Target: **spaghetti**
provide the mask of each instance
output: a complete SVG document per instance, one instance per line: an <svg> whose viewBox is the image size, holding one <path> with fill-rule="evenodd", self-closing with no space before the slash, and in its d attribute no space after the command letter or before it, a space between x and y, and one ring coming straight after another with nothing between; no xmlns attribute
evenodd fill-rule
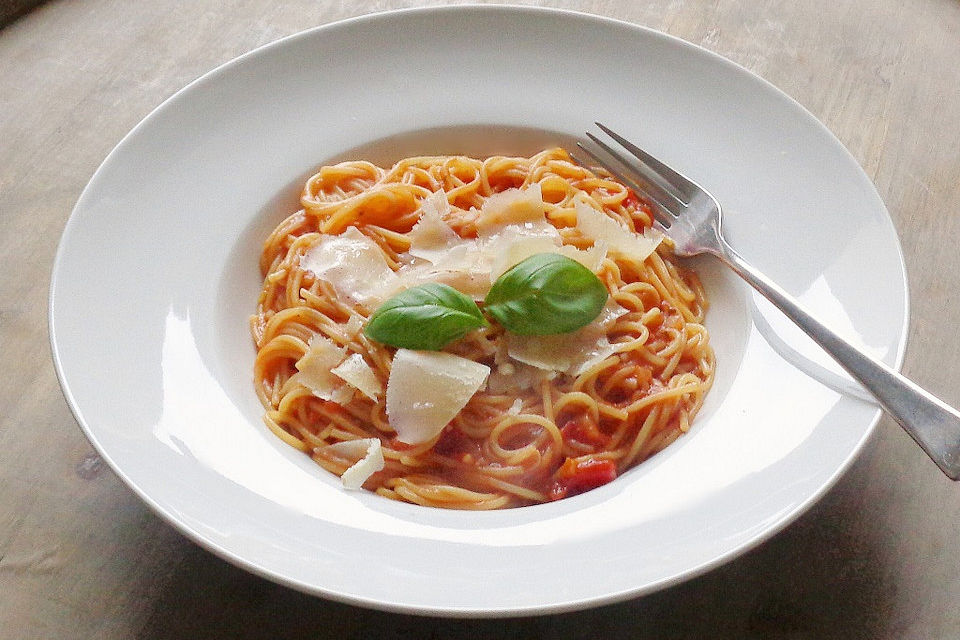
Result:
<svg viewBox="0 0 960 640"><path fill-rule="evenodd" d="M578 208L588 207L640 235L653 224L649 206L609 176L578 166L562 149L549 149L529 158L493 157L482 160L459 156L407 158L386 169L359 160L325 167L307 181L301 197L302 209L285 219L266 240L259 262L265 282L250 324L257 351L253 377L268 428L286 443L311 455L320 466L340 476L352 464L333 443L362 439L380 439L385 465L362 485L386 497L429 506L465 509L495 509L558 499L599 486L666 447L688 429L713 381L714 356L703 321L707 302L697 275L673 261L668 239L642 261L614 251L605 252L595 269L617 309L598 330L608 350L576 371L553 371L512 359L505 346L513 338L494 322L448 345L444 351L490 366L492 376L435 438L414 445L401 442L391 426L384 398L346 386L335 401L319 397L299 381L297 363L309 352L311 339L320 335L351 356L359 355L382 388L388 384L395 349L367 339L361 329L373 310L305 267L305 255L323 239L358 233L373 242L391 270L400 271L419 260L410 255L412 230L422 216L424 201L441 193L448 205L442 220L463 240L478 237L477 220L487 201L497 193L538 185L547 222L555 228L563 245L588 250L593 243L577 224Z"/></svg>

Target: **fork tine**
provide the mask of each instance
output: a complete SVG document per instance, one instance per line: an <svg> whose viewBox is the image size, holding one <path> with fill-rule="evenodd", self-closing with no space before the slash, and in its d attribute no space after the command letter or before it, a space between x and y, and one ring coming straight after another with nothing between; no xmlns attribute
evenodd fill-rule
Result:
<svg viewBox="0 0 960 640"><path fill-rule="evenodd" d="M651 184L644 181L644 184L625 174L607 160L602 158L578 141L577 146L600 165L608 170L626 186L648 198L653 204L652 210L656 220L668 228L676 218L675 208L684 206L681 204L676 204L672 207L666 205L646 186ZM653 189L663 191L652 184ZM580 165L585 164L574 158Z"/></svg>
<svg viewBox="0 0 960 640"><path fill-rule="evenodd" d="M698 189L697 185L684 176L638 147L600 122L594 122L601 130L615 140L639 160L652 170L675 189L682 194L684 201L689 202L690 198Z"/></svg>
<svg viewBox="0 0 960 640"><path fill-rule="evenodd" d="M674 214L678 213L677 209L682 210L687 204L685 200L677 194L673 188L657 180L657 175L650 175L649 170L630 160L620 152L588 131L586 135L598 146L628 170L632 179L644 185L644 191L648 194L653 196L664 205L669 212ZM606 168L610 169L610 162L602 163ZM622 175L617 175L623 179Z"/></svg>
<svg viewBox="0 0 960 640"><path fill-rule="evenodd" d="M653 222L653 227L665 235L670 236L669 226L665 225L659 220L655 218Z"/></svg>

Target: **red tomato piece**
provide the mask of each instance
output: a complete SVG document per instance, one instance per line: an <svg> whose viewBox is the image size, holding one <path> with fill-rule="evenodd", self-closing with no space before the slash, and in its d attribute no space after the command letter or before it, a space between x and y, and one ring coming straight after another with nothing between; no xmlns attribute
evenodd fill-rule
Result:
<svg viewBox="0 0 960 640"><path fill-rule="evenodd" d="M600 430L596 422L587 414L580 414L566 422L560 430L562 435L565 440L573 440L596 447L604 447L610 442L610 437L602 432Z"/></svg>
<svg viewBox="0 0 960 640"><path fill-rule="evenodd" d="M616 465L613 460L590 457L582 457L580 458L567 458L557 473L558 478L552 485L548 493L551 500L555 500L583 492L598 487L615 479L617 475Z"/></svg>

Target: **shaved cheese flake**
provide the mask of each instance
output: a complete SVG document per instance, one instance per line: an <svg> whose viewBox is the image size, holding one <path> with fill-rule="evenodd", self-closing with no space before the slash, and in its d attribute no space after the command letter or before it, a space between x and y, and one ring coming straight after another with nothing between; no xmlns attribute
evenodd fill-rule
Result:
<svg viewBox="0 0 960 640"><path fill-rule="evenodd" d="M363 317L354 313L350 317L346 324L342 326L348 339L352 340L356 338L363 326Z"/></svg>
<svg viewBox="0 0 960 640"><path fill-rule="evenodd" d="M605 335L614 321L628 311L610 298L607 304L595 320L580 330L566 334L522 336L507 333L508 354L511 358L540 369L578 375L616 352L616 346L611 344Z"/></svg>
<svg viewBox="0 0 960 640"><path fill-rule="evenodd" d="M325 450L345 459L356 462L342 473L341 479L345 488L353 490L359 490L367 479L385 467L385 460L383 455L381 441L377 438L367 438L340 442L326 446Z"/></svg>
<svg viewBox="0 0 960 640"><path fill-rule="evenodd" d="M326 337L318 334L313 336L309 342L309 349L295 364L298 371L297 378L299 382L309 389L317 397L342 404L352 398L352 390L343 385L341 379L334 375L332 370L340 364L346 356L346 349L338 346L333 341Z"/></svg>
<svg viewBox="0 0 960 640"><path fill-rule="evenodd" d="M577 228L584 237L594 240L595 247L601 242L612 252L642 261L656 249L662 238L635 233L624 227L616 220L601 212L596 210L581 200L575 200L575 207L577 218Z"/></svg>
<svg viewBox="0 0 960 640"><path fill-rule="evenodd" d="M301 267L310 271L333 286L340 298L353 301L372 309L383 301L382 292L397 277L387 263L379 247L355 227L350 227L341 234L336 236L323 235L317 244L310 248L301 258Z"/></svg>
<svg viewBox="0 0 960 640"><path fill-rule="evenodd" d="M450 246L445 252L435 254L431 260L417 259L413 263L402 266L396 273L397 279L386 284L379 292L384 300L404 290L420 284L435 282L446 284L471 297L476 300L482 300L490 289L491 283L489 277L492 255L487 255L481 242L474 239L460 241Z"/></svg>
<svg viewBox="0 0 960 640"><path fill-rule="evenodd" d="M558 245L545 236L522 237L507 245L505 249L495 255L490 272L490 279L491 283L508 270L525 259L540 253L556 253L575 260L593 272L597 272L602 264L607 252L606 244L601 242L588 249L583 250L571 245Z"/></svg>
<svg viewBox="0 0 960 640"><path fill-rule="evenodd" d="M383 392L383 388L379 379L360 354L352 354L337 366L331 370L332 374L339 377L371 399L376 401Z"/></svg>
<svg viewBox="0 0 960 640"><path fill-rule="evenodd" d="M535 387L543 378L543 372L529 365L518 362L514 363L507 362L498 366L496 370L490 374L487 387L489 392L495 394L515 394Z"/></svg>
<svg viewBox="0 0 960 640"><path fill-rule="evenodd" d="M594 240L594 246L585 250L569 245L563 245L560 233L545 217L546 205L542 199L539 183L523 189L511 189L495 194L486 200L477 220L479 238L461 238L442 218L450 209L446 196L441 190L421 202L420 220L407 235L411 243L409 253L415 260L400 267L393 277L368 284L367 295L381 302L406 289L429 282L445 283L476 300L483 300L495 280L509 269L530 256L540 253L558 253L576 260L594 272L599 271L610 244L607 238L613 229L632 237L611 219L603 237ZM604 216L583 204L589 211L582 216L589 231L604 224L595 216Z"/></svg>
<svg viewBox="0 0 960 640"><path fill-rule="evenodd" d="M534 183L523 189L509 189L492 195L484 202L476 222L478 233L482 236L487 236L508 225L518 225L542 226L547 223L545 216L547 206L543 199L539 183Z"/></svg>
<svg viewBox="0 0 960 640"><path fill-rule="evenodd" d="M523 189L511 189L495 194L486 200L477 219L479 238L461 238L442 218L450 209L446 195L440 190L422 201L420 220L407 235L411 243L408 253L416 259L396 271L397 279L388 281L377 292L377 297L384 300L408 288L428 282L439 282L450 286L478 300L484 299L493 281L514 265L537 253L560 253L578 261L596 272L606 255L606 243L600 243L586 251L563 245L560 233L545 217L546 205L542 199L539 183Z"/></svg>
<svg viewBox="0 0 960 640"><path fill-rule="evenodd" d="M417 283L428 282L436 282L448 285L470 297L476 301L480 301L484 299L491 286L491 282L486 271L470 269L436 268L407 274L411 277L416 277Z"/></svg>
<svg viewBox="0 0 960 640"><path fill-rule="evenodd" d="M433 282L446 284L478 301L483 300L491 285L489 278L489 267L483 266L476 262L466 260L458 265L451 260L441 260L437 265L424 261L419 261L414 264L402 267L397 273L398 279L382 291L384 300L405 290L418 285Z"/></svg>
<svg viewBox="0 0 960 640"><path fill-rule="evenodd" d="M559 235L555 238L547 236L524 236L518 231L514 231L503 234L499 242L490 243L498 249L490 254L493 256L489 277L490 283L494 282L502 274L528 257L541 253L559 253L561 248L559 244ZM513 226L507 229L515 229Z"/></svg>
<svg viewBox="0 0 960 640"><path fill-rule="evenodd" d="M411 269L405 278L417 278L411 285L431 281L444 283L478 300L482 300L490 289L489 273L492 257L486 254L483 244L478 240L472 239L462 241L454 246L443 256L435 261L431 268Z"/></svg>
<svg viewBox="0 0 960 640"><path fill-rule="evenodd" d="M571 368L577 352L592 345L582 339L581 334L587 327L576 332L565 334L521 336L509 333L506 334L509 356L518 361L544 370L565 371Z"/></svg>
<svg viewBox="0 0 960 640"><path fill-rule="evenodd" d="M582 357L577 360L568 372L574 376L580 375L601 362L605 360L616 352L616 347L610 343L605 335L600 335L592 345L590 349L585 351Z"/></svg>
<svg viewBox="0 0 960 640"><path fill-rule="evenodd" d="M408 253L413 256L435 263L446 254L455 246L463 241L449 225L443 220L443 216L449 211L449 204L445 193L441 190L425 198L421 204L421 212L419 220L407 235L411 243Z"/></svg>
<svg viewBox="0 0 960 640"><path fill-rule="evenodd" d="M448 353L399 349L394 356L386 392L386 409L390 426L395 430L399 441L409 444L417 444L427 442L435 438L453 418L457 415L486 380L490 371L488 366Z"/></svg>
<svg viewBox="0 0 960 640"><path fill-rule="evenodd" d="M593 247L583 250L571 245L563 245L557 252L579 262L594 273L598 272L607 254L607 243L602 240L595 242Z"/></svg>
<svg viewBox="0 0 960 640"><path fill-rule="evenodd" d="M607 338L606 334L620 316L625 315L629 311L610 298L604 308L593 323L587 327L595 327L597 337L591 348L584 352L574 365L571 371L572 375L579 375L601 362L616 352L616 346L611 344Z"/></svg>

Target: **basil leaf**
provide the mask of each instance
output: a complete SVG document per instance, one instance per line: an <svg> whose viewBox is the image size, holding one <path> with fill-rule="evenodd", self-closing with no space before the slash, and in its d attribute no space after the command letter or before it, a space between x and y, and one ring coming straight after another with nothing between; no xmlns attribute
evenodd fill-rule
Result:
<svg viewBox="0 0 960 640"><path fill-rule="evenodd" d="M583 265L561 254L543 253L529 257L508 270L495 281L485 300L485 310L511 332L521 335L547 335L571 332L586 326L600 313L608 297L608 291L599 278Z"/></svg>
<svg viewBox="0 0 960 640"><path fill-rule="evenodd" d="M488 324L475 302L469 297L447 285L438 283L428 283L410 288L394 296L378 308L370 318L364 329L364 334L375 341L395 347L419 350L439 350L452 341L462 337L471 330Z"/></svg>

